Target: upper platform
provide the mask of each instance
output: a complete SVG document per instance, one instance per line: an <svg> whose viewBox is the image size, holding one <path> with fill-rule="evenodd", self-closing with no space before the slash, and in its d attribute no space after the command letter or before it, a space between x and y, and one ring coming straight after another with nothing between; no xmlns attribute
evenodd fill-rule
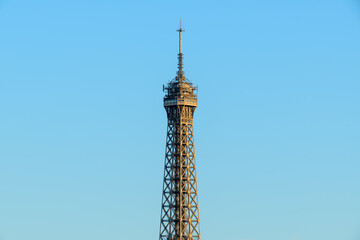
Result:
<svg viewBox="0 0 360 240"><path fill-rule="evenodd" d="M197 96L196 92L198 87L194 87L192 83L187 81L181 81L181 82L177 80L177 76L173 81L169 82L166 86L164 86L165 95L164 100L164 106L184 105L189 106L197 106Z"/></svg>

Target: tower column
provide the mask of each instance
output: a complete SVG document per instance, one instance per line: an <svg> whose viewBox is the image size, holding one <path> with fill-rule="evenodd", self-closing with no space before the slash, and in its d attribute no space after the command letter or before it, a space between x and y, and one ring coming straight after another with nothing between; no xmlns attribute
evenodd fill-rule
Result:
<svg viewBox="0 0 360 240"><path fill-rule="evenodd" d="M160 233L160 240L200 240L200 227L196 167L195 150L193 124L194 113L197 106L197 88L190 82L186 79L182 70L182 34L183 30L180 22L179 37L179 68L177 76L171 81L167 85L164 89L165 93L164 102L164 106L167 113L168 124L167 131L165 158L164 175L161 212Z"/></svg>

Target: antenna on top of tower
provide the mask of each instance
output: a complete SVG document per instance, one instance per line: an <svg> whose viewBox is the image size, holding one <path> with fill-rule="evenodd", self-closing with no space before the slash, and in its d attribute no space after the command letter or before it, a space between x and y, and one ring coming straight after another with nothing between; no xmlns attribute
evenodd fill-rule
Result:
<svg viewBox="0 0 360 240"><path fill-rule="evenodd" d="M180 19L180 28L176 31L182 32L186 30L182 29L182 25L181 18Z"/></svg>
<svg viewBox="0 0 360 240"><path fill-rule="evenodd" d="M177 31L179 32L179 53L182 53L182 32L186 31L183 29L182 30L181 17L180 19L180 27Z"/></svg>
<svg viewBox="0 0 360 240"><path fill-rule="evenodd" d="M181 22L181 17L180 19L180 27L177 31L179 32L179 48L178 61L179 59L178 66L178 70L177 74L178 74L177 78L179 82L181 82L185 80L184 73L182 67L183 69L183 62L182 45L182 32L186 31L182 29Z"/></svg>

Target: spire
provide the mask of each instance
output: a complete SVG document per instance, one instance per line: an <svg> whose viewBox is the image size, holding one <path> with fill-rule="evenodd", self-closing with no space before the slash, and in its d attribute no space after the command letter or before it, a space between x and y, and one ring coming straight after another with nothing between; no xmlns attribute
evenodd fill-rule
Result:
<svg viewBox="0 0 360 240"><path fill-rule="evenodd" d="M177 31L179 32L179 54L182 53L182 32L186 31L182 29L181 22L181 17L180 19L180 27Z"/></svg>
<svg viewBox="0 0 360 240"><path fill-rule="evenodd" d="M178 66L178 75L177 77L179 82L181 82L183 81L185 77L184 76L183 77L184 73L182 69L183 65L182 60L183 60L182 47L182 32L186 31L182 29L181 22L181 17L180 19L180 27L177 31L179 32L179 48L178 61L179 59Z"/></svg>

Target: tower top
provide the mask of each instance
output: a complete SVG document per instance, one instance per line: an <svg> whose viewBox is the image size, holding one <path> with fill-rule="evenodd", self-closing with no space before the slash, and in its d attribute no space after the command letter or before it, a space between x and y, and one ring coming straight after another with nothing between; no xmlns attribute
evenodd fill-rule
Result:
<svg viewBox="0 0 360 240"><path fill-rule="evenodd" d="M179 82L181 82L185 81L184 78L185 78L183 70L183 65L182 60L183 62L182 45L182 32L186 31L183 28L182 30L181 19L180 17L180 27L177 31L179 32L179 48L178 61L179 59L178 66L178 74L177 78Z"/></svg>
<svg viewBox="0 0 360 240"><path fill-rule="evenodd" d="M182 32L186 31L183 29L182 30L181 17L180 19L180 27L177 31L179 32L179 53L182 53Z"/></svg>
<svg viewBox="0 0 360 240"><path fill-rule="evenodd" d="M172 80L165 86L163 86L163 91L165 92L164 103L164 107L166 108L174 106L188 106L197 107L197 87L194 86L193 83L186 79L185 75L183 71L183 64L182 41L182 32L185 32L181 25L181 18L180 20L180 27L177 31L179 32L179 40L178 67L177 76Z"/></svg>

